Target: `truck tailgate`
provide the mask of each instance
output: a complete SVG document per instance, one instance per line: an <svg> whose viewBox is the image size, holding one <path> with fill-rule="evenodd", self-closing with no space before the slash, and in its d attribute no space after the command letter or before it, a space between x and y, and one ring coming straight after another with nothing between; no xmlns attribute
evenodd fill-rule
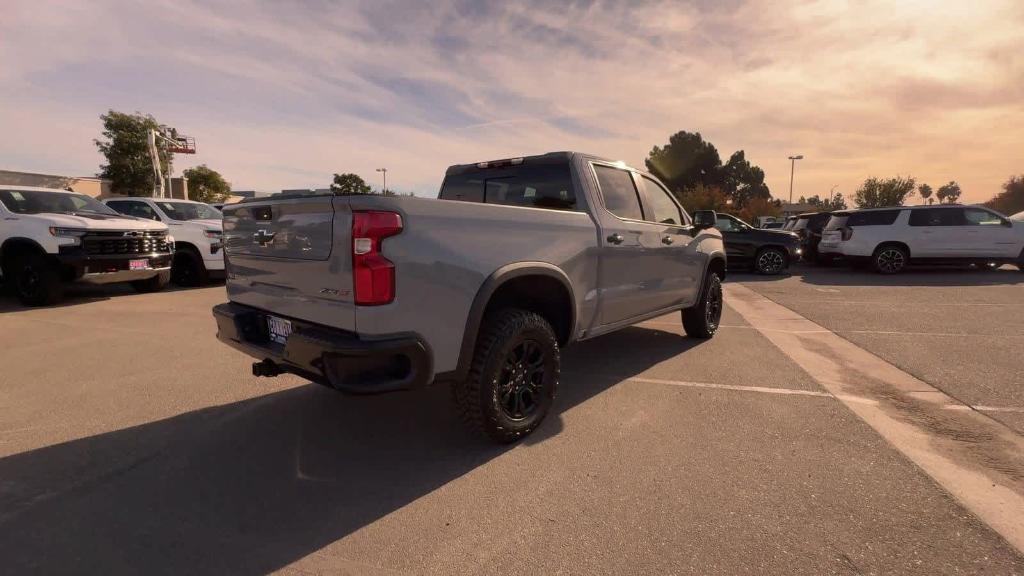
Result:
<svg viewBox="0 0 1024 576"><path fill-rule="evenodd" d="M232 301L270 311L275 315L301 319L355 332L355 318L352 291L351 238L352 215L345 198L326 195L250 202L225 208L223 234L227 267L227 292Z"/></svg>

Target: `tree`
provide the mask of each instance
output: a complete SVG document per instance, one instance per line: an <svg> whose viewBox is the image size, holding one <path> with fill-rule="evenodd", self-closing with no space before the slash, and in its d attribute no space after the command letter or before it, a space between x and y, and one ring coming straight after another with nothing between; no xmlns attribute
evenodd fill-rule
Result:
<svg viewBox="0 0 1024 576"><path fill-rule="evenodd" d="M681 131L669 137L669 143L662 147L654 146L645 162L647 169L677 194L697 186L713 186L721 183L720 169L722 165L717 149L710 142L705 142L700 134Z"/></svg>
<svg viewBox="0 0 1024 576"><path fill-rule="evenodd" d="M680 131L669 137L669 143L662 147L654 146L645 162L647 169L665 183L672 192L680 197L697 186L716 188L732 200L735 206L741 207L754 198L770 199L770 192L764 181L765 176L762 169L751 164L745 157L745 152L741 150L732 154L727 163L723 165L717 149L699 134Z"/></svg>
<svg viewBox="0 0 1024 576"><path fill-rule="evenodd" d="M743 208L739 210L738 217L742 220L756 226L759 217L770 216L777 218L781 216L781 208L777 202L763 198L753 198Z"/></svg>
<svg viewBox="0 0 1024 576"><path fill-rule="evenodd" d="M729 207L728 199L724 192L718 187L703 186L698 184L683 190L679 197L681 203L686 210L691 214L698 210L704 210L727 211Z"/></svg>
<svg viewBox="0 0 1024 576"><path fill-rule="evenodd" d="M188 195L191 200L210 203L224 201L230 196L231 188L229 183L216 171L203 165L183 170L183 176L188 180Z"/></svg>
<svg viewBox="0 0 1024 576"><path fill-rule="evenodd" d="M887 179L868 178L855 193L854 201L859 208L873 208L895 206L902 206L906 200L915 190L915 179L911 177L896 177Z"/></svg>
<svg viewBox="0 0 1024 576"><path fill-rule="evenodd" d="M1024 210L1024 174L1017 176L1011 176L1007 182L1002 185L1003 191L984 204L986 206L1003 214L1012 215Z"/></svg>
<svg viewBox="0 0 1024 576"><path fill-rule="evenodd" d="M945 202L952 203L956 203L962 192L960 186L954 181L950 181L949 183L938 188L936 192L936 196L940 204L941 203Z"/></svg>
<svg viewBox="0 0 1024 576"><path fill-rule="evenodd" d="M753 165L745 158L745 153L742 149L733 153L729 160L722 168L724 190L733 198L735 205L744 206L750 201L756 198L767 200L771 198L768 187L764 182L765 174L761 168Z"/></svg>
<svg viewBox="0 0 1024 576"><path fill-rule="evenodd" d="M361 177L356 174L352 173L339 174L335 173L330 188L333 192L346 195L368 194L372 194L372 189Z"/></svg>
<svg viewBox="0 0 1024 576"><path fill-rule="evenodd" d="M833 211L842 210L846 210L848 206L844 197L841 192L837 192L832 199L830 205L830 210Z"/></svg>
<svg viewBox="0 0 1024 576"><path fill-rule="evenodd" d="M930 199L933 193L933 190L931 186L923 182L918 188L918 192L926 204L931 204Z"/></svg>
<svg viewBox="0 0 1024 576"><path fill-rule="evenodd" d="M138 113L128 114L111 110L100 116L104 128L102 135L106 140L95 139L94 143L108 162L100 167L99 177L111 179L111 192L132 196L151 196L157 184L154 173L148 145L149 131L161 128L154 116ZM170 174L172 157L165 143L158 141L157 146L164 178Z"/></svg>
<svg viewBox="0 0 1024 576"><path fill-rule="evenodd" d="M836 193L832 198L823 200L817 194L808 198L800 197L799 202L808 204L822 211L828 211L843 210L847 208L846 201L841 193Z"/></svg>

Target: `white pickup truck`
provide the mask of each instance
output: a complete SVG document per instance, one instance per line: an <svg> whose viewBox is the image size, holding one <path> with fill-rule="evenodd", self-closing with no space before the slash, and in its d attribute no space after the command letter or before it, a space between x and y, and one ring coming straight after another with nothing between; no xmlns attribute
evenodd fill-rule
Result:
<svg viewBox="0 0 1024 576"><path fill-rule="evenodd" d="M5 284L25 305L45 305L57 303L62 297L65 284L79 282L103 284L129 281L140 293L161 290L169 280L173 241L168 232L168 227L162 223L123 216L93 198L80 194L54 189L18 186L0 186L0 274Z"/></svg>
<svg viewBox="0 0 1024 576"><path fill-rule="evenodd" d="M225 267L222 246L222 216L220 211L207 204L188 200L140 197L122 197L103 200L106 205L120 213L136 217L163 222L169 227L171 235L175 238L175 253L171 275L172 282L180 286L196 286L204 284L212 277L223 277Z"/></svg>

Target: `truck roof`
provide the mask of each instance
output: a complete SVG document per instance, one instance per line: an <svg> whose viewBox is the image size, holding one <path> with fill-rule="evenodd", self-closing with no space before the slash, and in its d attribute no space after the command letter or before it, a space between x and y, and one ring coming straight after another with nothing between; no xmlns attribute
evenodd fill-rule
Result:
<svg viewBox="0 0 1024 576"><path fill-rule="evenodd" d="M583 156L591 160L596 160L606 162L617 162L612 160L592 154L580 152L568 151L555 151L537 155L482 161L468 164L451 165L446 171L446 175L460 174L484 168L498 166L506 164L516 164L528 162L533 163L545 163L553 161L569 161L575 155Z"/></svg>

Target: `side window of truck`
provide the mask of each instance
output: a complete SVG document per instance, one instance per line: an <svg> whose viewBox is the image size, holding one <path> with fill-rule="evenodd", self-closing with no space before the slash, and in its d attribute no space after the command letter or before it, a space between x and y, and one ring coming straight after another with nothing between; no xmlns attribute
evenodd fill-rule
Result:
<svg viewBox="0 0 1024 576"><path fill-rule="evenodd" d="M680 226L687 224L679 207L670 196L669 192L649 177L643 175L642 180L650 210L654 214L647 214L647 220L664 224Z"/></svg>
<svg viewBox="0 0 1024 576"><path fill-rule="evenodd" d="M643 215L638 194L630 171L593 163L593 168L595 172L606 209L613 214L621 218L643 220Z"/></svg>

